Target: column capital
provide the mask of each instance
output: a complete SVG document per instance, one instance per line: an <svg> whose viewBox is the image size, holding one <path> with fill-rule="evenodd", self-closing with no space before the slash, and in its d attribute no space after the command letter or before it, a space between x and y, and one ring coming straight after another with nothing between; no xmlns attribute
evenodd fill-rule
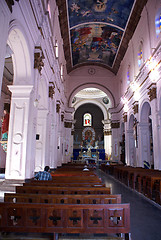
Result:
<svg viewBox="0 0 161 240"><path fill-rule="evenodd" d="M26 97L29 97L31 93L32 89L33 91L33 86L31 85L9 85L8 87L10 91L11 92L13 97L24 97L22 98Z"/></svg>

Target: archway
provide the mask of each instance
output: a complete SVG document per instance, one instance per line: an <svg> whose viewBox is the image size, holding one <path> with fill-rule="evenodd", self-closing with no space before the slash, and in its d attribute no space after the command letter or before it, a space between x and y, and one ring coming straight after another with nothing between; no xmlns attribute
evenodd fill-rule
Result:
<svg viewBox="0 0 161 240"><path fill-rule="evenodd" d="M35 134L34 130L33 121L32 107L30 103L32 99L32 95L31 92L33 88L33 75L32 68L33 68L31 59L30 50L31 49L23 27L16 21L12 21L9 33L7 43L12 51L13 73L13 85L7 86L12 94L11 101L11 105L9 127L7 150L6 168L5 175L5 179L24 179L30 177L33 171L34 165L34 156L32 155L34 151L33 147L33 143ZM26 168L26 162L28 162L28 168ZM30 129L30 131L27 130Z"/></svg>
<svg viewBox="0 0 161 240"><path fill-rule="evenodd" d="M141 108L140 119L140 125L139 123L140 131L140 144L141 154L140 152L141 160L140 165L143 166L144 166L144 162L146 162L151 166L149 167L154 168L153 150L153 144L152 127L151 112L151 108L149 103L148 102L144 102Z"/></svg>

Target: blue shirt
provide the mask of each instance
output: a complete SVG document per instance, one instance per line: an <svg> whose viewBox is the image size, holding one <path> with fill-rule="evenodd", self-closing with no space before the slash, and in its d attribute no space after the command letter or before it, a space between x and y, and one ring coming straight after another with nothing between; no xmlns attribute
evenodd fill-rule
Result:
<svg viewBox="0 0 161 240"><path fill-rule="evenodd" d="M52 177L50 173L45 171L40 171L35 175L34 179L35 178L38 180L52 180Z"/></svg>

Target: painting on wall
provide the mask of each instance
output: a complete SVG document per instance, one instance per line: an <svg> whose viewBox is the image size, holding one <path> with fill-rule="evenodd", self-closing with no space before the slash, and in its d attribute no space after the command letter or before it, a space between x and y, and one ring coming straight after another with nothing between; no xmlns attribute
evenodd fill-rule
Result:
<svg viewBox="0 0 161 240"><path fill-rule="evenodd" d="M128 19L134 3L134 0L118 0L120 1L112 0L68 0L68 11L70 32L73 66L77 64L88 62L97 62L106 64L111 67L113 63L123 35Z"/></svg>
<svg viewBox="0 0 161 240"><path fill-rule="evenodd" d="M71 43L72 49L73 65L75 65L84 62L95 61L110 65L111 67L118 49L123 32L122 30L103 24L97 24L93 23L95 24L84 24L71 30Z"/></svg>

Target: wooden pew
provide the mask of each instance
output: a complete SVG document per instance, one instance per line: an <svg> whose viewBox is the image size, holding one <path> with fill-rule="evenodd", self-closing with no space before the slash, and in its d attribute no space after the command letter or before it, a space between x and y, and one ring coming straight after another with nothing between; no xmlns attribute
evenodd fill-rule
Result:
<svg viewBox="0 0 161 240"><path fill-rule="evenodd" d="M42 186L17 186L16 188L16 192L19 193L25 193L42 194L78 194L111 194L111 188L105 187L86 187L88 188L82 187L60 187Z"/></svg>
<svg viewBox="0 0 161 240"><path fill-rule="evenodd" d="M19 232L23 233L28 232L53 233L53 240L57 240L57 233L105 233L109 234L124 233L126 234L126 240L129 239L130 225L130 208L129 204L63 204L48 204L8 203L0 203L0 231L7 232Z"/></svg>
<svg viewBox="0 0 161 240"><path fill-rule="evenodd" d="M102 183L102 180L100 179L96 176L64 176L66 177L61 176L57 176L53 175L52 178L52 180L50 181L57 182L65 182L63 183L68 182L68 183L70 182L74 182L72 181L78 182L93 183L93 182ZM34 181L33 179L32 181Z"/></svg>
<svg viewBox="0 0 161 240"><path fill-rule="evenodd" d="M89 183L83 182L81 183L77 182L79 183L75 182L71 183L72 182L68 183L59 182L55 183L54 181L48 182L50 181L39 181L35 180L35 181L24 183L23 186L51 186L55 187L53 186L60 187L105 187L105 184L95 182L93 183Z"/></svg>
<svg viewBox="0 0 161 240"><path fill-rule="evenodd" d="M109 195L103 194L105 195L62 195L54 194L56 195L37 194L33 194L9 193L5 193L4 197L4 201L6 202L19 203L23 202L26 203L44 203L63 204L114 204L121 203L121 196L120 194L116 195L112 195L108 194Z"/></svg>

